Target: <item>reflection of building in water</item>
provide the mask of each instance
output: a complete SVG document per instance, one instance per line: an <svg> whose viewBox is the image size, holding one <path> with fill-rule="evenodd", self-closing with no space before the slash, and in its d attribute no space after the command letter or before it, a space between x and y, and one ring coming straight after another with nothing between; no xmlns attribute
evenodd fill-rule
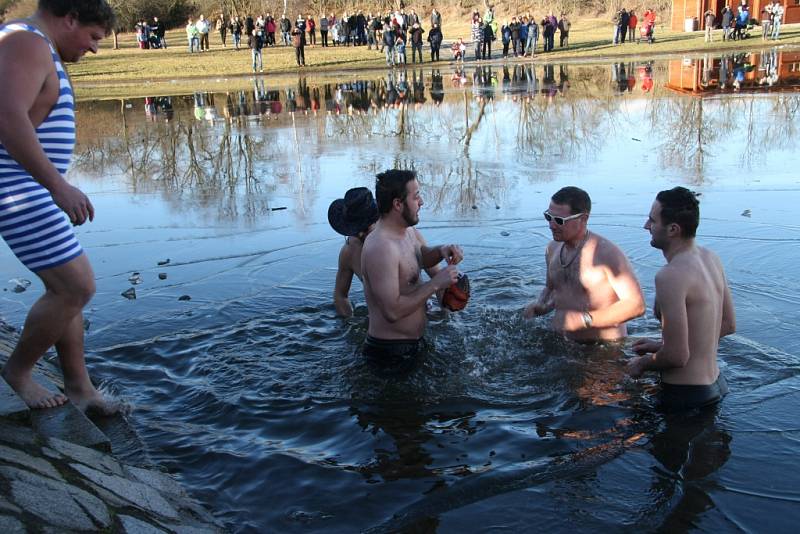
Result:
<svg viewBox="0 0 800 534"><path fill-rule="evenodd" d="M664 87L676 92L697 95L710 94L722 91L739 91L754 92L766 90L789 91L800 91L800 52L784 52L773 49L765 52L751 54L743 53L724 55L718 58L705 57L670 61L668 67L668 80Z"/></svg>
<svg viewBox="0 0 800 534"><path fill-rule="evenodd" d="M676 31L682 31L686 29L688 21L695 19L693 30L705 29L704 13L710 9L715 15L715 24L718 25L722 17L722 10L726 4L736 10L739 3L728 0L672 0L672 15L670 21L670 29ZM778 0L783 6L784 12L783 24L800 22L800 3L796 0ZM773 0L750 0L747 4L752 18L757 19L762 9L773 2Z"/></svg>

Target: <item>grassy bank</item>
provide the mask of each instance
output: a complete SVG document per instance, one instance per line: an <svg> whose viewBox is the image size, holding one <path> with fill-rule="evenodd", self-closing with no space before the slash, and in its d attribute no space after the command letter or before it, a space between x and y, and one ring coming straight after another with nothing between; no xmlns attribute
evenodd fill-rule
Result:
<svg viewBox="0 0 800 534"><path fill-rule="evenodd" d="M217 34L211 34L211 51L200 54L189 54L183 30L168 32L167 39L170 46L167 50L138 50L132 34L120 35L120 49L113 50L110 38L102 43L100 52L69 68L80 99L109 97L175 94L228 83L230 78L247 77L252 74L250 52L246 49L235 51L232 47L222 48ZM569 48L559 49L556 35L556 50L547 54L538 53L534 59L520 59L512 61L552 62L557 61L593 61L712 52L753 51L774 46L775 42L764 42L757 36L741 41L721 42L721 31L716 31L714 43L705 43L703 33L674 32L657 28L655 44L639 44L611 45L612 27L608 21L583 19L575 23L571 32ZM264 49L265 76L273 83L277 74L294 78L299 71L308 76L332 78L349 71L385 68L384 55L364 47L321 47L317 45L306 47L306 68L300 69L295 65L294 48L282 46ZM444 31L446 43L460 36L469 38L469 26L465 21L454 24L445 24ZM800 46L800 25L785 26L780 46ZM498 40L493 43L493 60L501 60L502 43ZM449 61L450 52L445 48L440 56ZM473 58L470 50L467 58ZM430 55L425 51L426 61Z"/></svg>

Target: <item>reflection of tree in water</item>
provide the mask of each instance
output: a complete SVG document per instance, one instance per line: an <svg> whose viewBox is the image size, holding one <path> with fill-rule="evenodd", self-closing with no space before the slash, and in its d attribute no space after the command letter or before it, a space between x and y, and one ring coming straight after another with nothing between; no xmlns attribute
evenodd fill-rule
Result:
<svg viewBox="0 0 800 534"><path fill-rule="evenodd" d="M695 184L703 183L706 158L711 155L730 160L737 160L744 169L749 169L756 160L772 150L791 147L799 129L795 120L800 112L800 96L792 94L778 94L766 99L759 95L743 95L721 98L674 97L652 100L649 105L649 119L657 138L664 140L658 147L661 165L685 170Z"/></svg>
<svg viewBox="0 0 800 534"><path fill-rule="evenodd" d="M479 98L478 103L478 108L474 118L470 125L470 108L466 90L464 93L465 109L464 132L459 138L464 147L465 155L468 151L468 149L473 136L480 126L485 114L487 102L487 98Z"/></svg>
<svg viewBox="0 0 800 534"><path fill-rule="evenodd" d="M519 115L516 130L516 142L518 150L523 151L537 159L559 156L565 159L576 159L582 156L590 157L600 148L608 133L618 122L620 101L597 89L598 71L594 69L571 70L566 66L559 66L559 82L556 82L554 66L542 67L541 91L536 71L530 68L517 75L535 89L531 92L513 99L518 102ZM588 98L588 94L596 94L595 98Z"/></svg>
<svg viewBox="0 0 800 534"><path fill-rule="evenodd" d="M271 159L271 152L264 150L267 140L232 128L230 123L224 121L219 128L203 120L173 121L144 124L129 120L124 100L119 116L96 112L88 114L88 120L118 124L118 135L106 135L81 142L75 167L89 175L105 176L116 172L128 177L132 193L163 192L176 209L185 209L193 204L216 210L222 218L244 217L250 219L268 211L269 197L260 180L260 168Z"/></svg>
<svg viewBox="0 0 800 534"><path fill-rule="evenodd" d="M793 148L796 143L798 132L798 123L797 118L800 113L800 95L782 93L773 97L771 100L772 107L770 115L776 119L775 122L765 129L761 142L771 147L784 149Z"/></svg>
<svg viewBox="0 0 800 534"><path fill-rule="evenodd" d="M516 144L519 150L527 151L536 159L551 157L556 154L566 159L574 159L582 155L590 156L598 150L607 136L614 113L609 113L605 106L598 105L597 101L581 98L568 98L552 101L542 98L532 98L524 97L519 104L519 122L517 126Z"/></svg>
<svg viewBox="0 0 800 534"><path fill-rule="evenodd" d="M447 162L435 161L421 163L397 156L392 164L394 168L414 170L418 173L418 178L423 189L423 197L426 207L435 212L445 212L454 208L461 214L470 213L481 207L493 209L505 204L509 187L509 181L502 170L491 172L478 171L468 155ZM375 172L381 172L374 164L368 169Z"/></svg>
<svg viewBox="0 0 800 534"><path fill-rule="evenodd" d="M650 108L651 122L656 138L663 140L659 147L659 159L662 165L684 170L690 174L692 183L698 184L704 182L704 168L705 158L711 145L718 139L720 134L713 113L706 113L705 102L702 98L677 97L654 100Z"/></svg>
<svg viewBox="0 0 800 534"><path fill-rule="evenodd" d="M97 110L84 115L82 125L95 134L80 140L75 168L91 176L121 175L127 177L132 193L162 192L178 211L198 206L217 211L221 219L242 217L251 220L269 211L271 197L280 183L288 184L299 208L303 207L309 192L316 189L316 161L306 162L307 145L299 143L296 134L284 148L276 133L264 128L252 129L248 123L208 119L209 112L195 115L196 120L183 116L181 120L149 123L129 120L130 111L123 100L120 111ZM313 130L302 135L314 136Z"/></svg>
<svg viewBox="0 0 800 534"><path fill-rule="evenodd" d="M595 67L518 65L508 68L480 67L471 71L468 86L453 82L454 89L444 93L441 71L396 70L373 80L353 80L310 87L301 76L296 86L275 90L259 78L248 89L213 95L202 93L184 97L145 99L141 116L141 100L80 104L77 168L95 176L123 175L134 192L163 192L183 209L197 204L218 209L222 217L255 216L267 209L270 195L279 188L295 196L300 215L313 199L319 174L319 158L312 156L332 141L352 146L376 141L378 153L445 149L445 162L428 175L438 179L428 197L438 203L453 202L462 209L501 203L497 197L506 180L501 161L511 153L526 161L571 160L591 156L605 144L610 132L630 126L623 104L629 97L615 95L608 85L607 68ZM763 157L772 149L788 147L798 132L794 121L800 107L800 96L780 93L767 99L746 95L709 99L665 97L646 99L653 135L663 141L658 147L661 164L688 169L696 181L703 180L704 160L709 154L750 164L753 157ZM633 64L625 66L627 79L639 69Z"/></svg>
<svg viewBox="0 0 800 534"><path fill-rule="evenodd" d="M740 162L748 169L759 159L764 158L769 151L781 148L793 148L798 130L795 119L800 111L800 96L786 93L775 95L768 100L769 104L762 98L755 95L750 95L728 100L729 107L733 108L730 113L739 119L738 127L743 128L745 136L744 141L740 154Z"/></svg>

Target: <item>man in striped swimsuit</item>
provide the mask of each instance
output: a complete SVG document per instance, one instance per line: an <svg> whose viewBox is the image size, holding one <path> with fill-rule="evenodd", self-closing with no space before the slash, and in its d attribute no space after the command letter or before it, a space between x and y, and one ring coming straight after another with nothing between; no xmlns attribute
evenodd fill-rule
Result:
<svg viewBox="0 0 800 534"><path fill-rule="evenodd" d="M85 364L82 309L94 294L95 286L92 268L71 228L94 218L94 209L87 196L64 180L75 142L74 100L70 81L61 62L76 62L87 52L96 53L99 41L108 35L114 23L114 13L105 0L39 0L37 11L31 18L0 27L0 188L0 234L18 258L43 281L45 292L30 310L18 343L2 371L2 376L31 408L46 408L61 405L69 400L82 410L116 411L117 407L102 396L91 383ZM52 345L56 348L64 375L65 395L50 392L32 380L33 365Z"/></svg>

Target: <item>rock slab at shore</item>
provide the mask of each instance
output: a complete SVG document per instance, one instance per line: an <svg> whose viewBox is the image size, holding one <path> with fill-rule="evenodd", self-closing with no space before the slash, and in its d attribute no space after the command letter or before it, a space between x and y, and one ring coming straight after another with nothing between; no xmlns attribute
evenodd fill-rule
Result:
<svg viewBox="0 0 800 534"><path fill-rule="evenodd" d="M0 423L0 515L0 532L11 532L76 530L81 531L109 530L115 532L223 532L223 527L213 516L189 496L176 481L166 473L122 464L109 454L54 438L43 438L24 425L4 418Z"/></svg>
<svg viewBox="0 0 800 534"><path fill-rule="evenodd" d="M99 531L133 534L154 533L215 533L224 531L224 527L199 503L190 497L173 477L155 469L139 467L123 463L111 454L111 444L107 436L77 408L70 404L46 410L30 410L4 380L0 377L0 533ZM61 388L59 371L40 360L34 372L35 379L50 390L56 391ZM0 368L16 344L17 332L0 321Z"/></svg>

